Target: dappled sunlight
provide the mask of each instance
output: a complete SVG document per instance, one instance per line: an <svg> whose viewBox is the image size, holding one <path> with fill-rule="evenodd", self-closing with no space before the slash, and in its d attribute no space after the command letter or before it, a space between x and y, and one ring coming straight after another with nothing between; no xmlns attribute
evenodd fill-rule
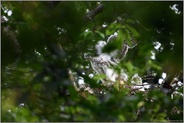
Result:
<svg viewBox="0 0 184 123"><path fill-rule="evenodd" d="M1 8L1 79L1 121L4 122L159 122L183 122L183 26L183 1L162 2L128 1L68 1L39 1L31 2L13 1L2 1Z"/></svg>

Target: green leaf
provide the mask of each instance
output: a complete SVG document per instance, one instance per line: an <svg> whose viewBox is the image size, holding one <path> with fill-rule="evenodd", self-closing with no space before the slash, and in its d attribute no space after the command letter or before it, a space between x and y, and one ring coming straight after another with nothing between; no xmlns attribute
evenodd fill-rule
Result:
<svg viewBox="0 0 184 123"><path fill-rule="evenodd" d="M134 37L138 38L140 36L136 29L133 27L127 24L126 25L127 29L132 33Z"/></svg>
<svg viewBox="0 0 184 123"><path fill-rule="evenodd" d="M145 105L144 101L140 101L137 105L137 108L140 108Z"/></svg>
<svg viewBox="0 0 184 123"><path fill-rule="evenodd" d="M99 36L103 39L105 39L105 35L103 33L99 31L95 31L95 33L99 34Z"/></svg>
<svg viewBox="0 0 184 123"><path fill-rule="evenodd" d="M86 31L88 32L84 32L84 38L86 38L90 37L93 33L92 31Z"/></svg>
<svg viewBox="0 0 184 123"><path fill-rule="evenodd" d="M100 75L95 75L93 78L93 79L98 80L106 78L106 75L104 74L98 74Z"/></svg>

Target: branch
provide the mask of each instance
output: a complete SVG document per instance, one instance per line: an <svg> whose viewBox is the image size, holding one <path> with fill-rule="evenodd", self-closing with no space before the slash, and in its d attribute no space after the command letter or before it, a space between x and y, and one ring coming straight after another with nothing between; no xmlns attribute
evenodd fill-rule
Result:
<svg viewBox="0 0 184 123"><path fill-rule="evenodd" d="M94 9L88 12L87 12L86 16L89 20L90 19L94 18L97 14L101 13L104 7L101 3L100 5L99 5Z"/></svg>

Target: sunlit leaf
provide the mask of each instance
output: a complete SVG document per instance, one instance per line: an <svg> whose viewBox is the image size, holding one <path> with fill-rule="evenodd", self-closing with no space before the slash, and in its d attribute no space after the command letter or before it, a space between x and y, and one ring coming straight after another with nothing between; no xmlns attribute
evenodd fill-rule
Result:
<svg viewBox="0 0 184 123"><path fill-rule="evenodd" d="M100 75L95 75L93 78L93 79L98 80L106 78L106 75L104 74L98 74Z"/></svg>

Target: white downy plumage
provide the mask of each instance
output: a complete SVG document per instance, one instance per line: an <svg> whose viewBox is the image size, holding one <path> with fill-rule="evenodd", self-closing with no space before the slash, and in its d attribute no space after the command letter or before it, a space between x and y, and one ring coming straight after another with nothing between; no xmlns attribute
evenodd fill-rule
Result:
<svg viewBox="0 0 184 123"><path fill-rule="evenodd" d="M104 74L106 75L106 79L101 81L104 83L102 84L109 85L110 85L116 82L118 78L119 78L124 81L126 81L128 80L128 76L122 69L120 75L111 67L117 66L120 61L119 59L115 58L118 52L118 50L116 50L110 53L103 53L102 50L107 44L108 43L114 39L117 38L117 33L113 34L115 35L108 36L110 37L107 39L107 43L106 41L101 41L103 40L98 41L95 47L97 54L97 56L96 57L92 57L90 58L90 62L92 67L98 75L99 74Z"/></svg>

